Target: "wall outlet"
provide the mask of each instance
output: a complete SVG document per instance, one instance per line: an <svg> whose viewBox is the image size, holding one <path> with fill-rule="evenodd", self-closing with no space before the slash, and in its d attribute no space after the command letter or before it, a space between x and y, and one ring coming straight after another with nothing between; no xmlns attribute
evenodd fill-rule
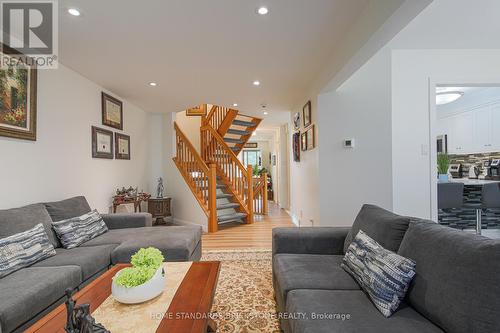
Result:
<svg viewBox="0 0 500 333"><path fill-rule="evenodd" d="M343 144L344 148L354 148L355 146L355 142L354 138L348 138L343 140Z"/></svg>

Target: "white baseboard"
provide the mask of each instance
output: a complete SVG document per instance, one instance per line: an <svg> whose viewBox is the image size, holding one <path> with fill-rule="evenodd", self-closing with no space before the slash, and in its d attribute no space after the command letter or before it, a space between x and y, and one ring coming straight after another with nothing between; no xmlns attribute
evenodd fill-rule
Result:
<svg viewBox="0 0 500 333"><path fill-rule="evenodd" d="M202 225L194 223L193 222L180 219L176 218L173 218L172 222L175 224L182 225L190 225L201 226L204 232L208 232L208 226L206 225Z"/></svg>

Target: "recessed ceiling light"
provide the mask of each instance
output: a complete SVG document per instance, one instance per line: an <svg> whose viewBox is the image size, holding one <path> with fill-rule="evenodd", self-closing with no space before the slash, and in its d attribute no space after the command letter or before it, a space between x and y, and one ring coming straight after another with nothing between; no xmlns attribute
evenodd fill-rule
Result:
<svg viewBox="0 0 500 333"><path fill-rule="evenodd" d="M448 91L444 92L440 92L436 94L436 105L442 105L450 103L455 101L464 95L464 92L458 91Z"/></svg>
<svg viewBox="0 0 500 333"><path fill-rule="evenodd" d="M69 8L68 11L68 13L74 16L80 16L81 14L79 10L75 8Z"/></svg>
<svg viewBox="0 0 500 333"><path fill-rule="evenodd" d="M260 85L260 81L256 80L257 81L253 81L253 85L255 86L259 86Z"/></svg>
<svg viewBox="0 0 500 333"><path fill-rule="evenodd" d="M268 115L268 112L266 111L263 112L264 115Z"/></svg>
<svg viewBox="0 0 500 333"><path fill-rule="evenodd" d="M233 103L233 107L238 107L238 103Z"/></svg>
<svg viewBox="0 0 500 333"><path fill-rule="evenodd" d="M157 83L155 82L151 82L150 81L149 86L153 86L153 87L157 86Z"/></svg>
<svg viewBox="0 0 500 333"><path fill-rule="evenodd" d="M260 15L265 15L269 13L269 11L267 7L261 6L263 7L259 7L257 10L257 13Z"/></svg>
<svg viewBox="0 0 500 333"><path fill-rule="evenodd" d="M256 136L257 134L255 130L252 134L252 136Z"/></svg>

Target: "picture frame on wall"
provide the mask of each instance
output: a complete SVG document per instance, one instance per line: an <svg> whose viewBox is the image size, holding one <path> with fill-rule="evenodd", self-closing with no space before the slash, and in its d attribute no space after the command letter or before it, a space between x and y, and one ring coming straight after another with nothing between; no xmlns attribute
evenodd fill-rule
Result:
<svg viewBox="0 0 500 333"><path fill-rule="evenodd" d="M112 96L103 92L101 93L102 111L102 124L116 129L123 130L123 102Z"/></svg>
<svg viewBox="0 0 500 333"><path fill-rule="evenodd" d="M244 147L245 148L258 148L258 143L256 142L249 142L245 144Z"/></svg>
<svg viewBox="0 0 500 333"><path fill-rule="evenodd" d="M294 127L295 130L299 130L301 125L301 121L300 112L296 112L294 115L293 121Z"/></svg>
<svg viewBox="0 0 500 333"><path fill-rule="evenodd" d="M207 114L207 106L206 104L202 104L195 107L187 109L186 112L186 116L206 116Z"/></svg>
<svg viewBox="0 0 500 333"><path fill-rule="evenodd" d="M92 157L94 158L109 159L113 159L114 154L113 143L113 132L111 131L94 126L91 127L92 141Z"/></svg>
<svg viewBox="0 0 500 333"><path fill-rule="evenodd" d="M116 159L125 160L130 160L130 136L118 133L115 133L115 157Z"/></svg>
<svg viewBox="0 0 500 333"><path fill-rule="evenodd" d="M35 65L31 66L25 63L22 64L10 65L8 59L19 57L26 58L23 54L5 45L0 43L0 52L2 55L2 64L0 64L0 136L26 140L36 141L37 119L37 69ZM14 59L13 63L17 63Z"/></svg>
<svg viewBox="0 0 500 333"><path fill-rule="evenodd" d="M311 101L309 101L304 105L303 110L303 122L304 128L308 127L312 123L311 114Z"/></svg>
<svg viewBox="0 0 500 333"><path fill-rule="evenodd" d="M307 136L306 132L305 132L301 134L301 149L302 151L306 151L307 149Z"/></svg>
<svg viewBox="0 0 500 333"><path fill-rule="evenodd" d="M295 162L300 162L300 132L297 132L293 134L293 158Z"/></svg>
<svg viewBox="0 0 500 333"><path fill-rule="evenodd" d="M311 127L306 130L307 138L306 137L307 143L307 150L311 150L315 148L315 125L312 125Z"/></svg>
<svg viewBox="0 0 500 333"><path fill-rule="evenodd" d="M277 157L274 153L272 156L272 166L276 166L277 162Z"/></svg>

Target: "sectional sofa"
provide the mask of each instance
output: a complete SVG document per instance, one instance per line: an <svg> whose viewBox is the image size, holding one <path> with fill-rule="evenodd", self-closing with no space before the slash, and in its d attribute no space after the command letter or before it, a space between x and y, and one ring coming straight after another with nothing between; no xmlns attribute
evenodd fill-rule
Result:
<svg viewBox="0 0 500 333"><path fill-rule="evenodd" d="M339 332L402 333L432 333L437 332L464 333L487 333L500 332L500 241L490 239L439 225L433 222L397 215L372 205L364 205L351 228L277 228L273 230L273 283L282 326L285 333L334 333ZM345 252L359 230L363 231L385 248L416 261L416 274L408 291L404 304L390 318L385 318L376 308L354 279L340 267Z"/></svg>
<svg viewBox="0 0 500 333"><path fill-rule="evenodd" d="M109 231L83 244L79 247L69 250L62 248L51 226L51 222L83 215L91 210L84 197L76 197L62 201L36 204L7 210L0 210L0 239L32 228L39 223L43 224L51 242L56 249L56 255L6 276L0 279L0 333L21 332L64 301L63 296L66 288L81 288L110 268L113 264L129 262L132 254L142 247L152 246L160 249L167 261L198 261L201 257L201 227L176 226L164 227L152 227L152 216L146 213L102 215Z"/></svg>

